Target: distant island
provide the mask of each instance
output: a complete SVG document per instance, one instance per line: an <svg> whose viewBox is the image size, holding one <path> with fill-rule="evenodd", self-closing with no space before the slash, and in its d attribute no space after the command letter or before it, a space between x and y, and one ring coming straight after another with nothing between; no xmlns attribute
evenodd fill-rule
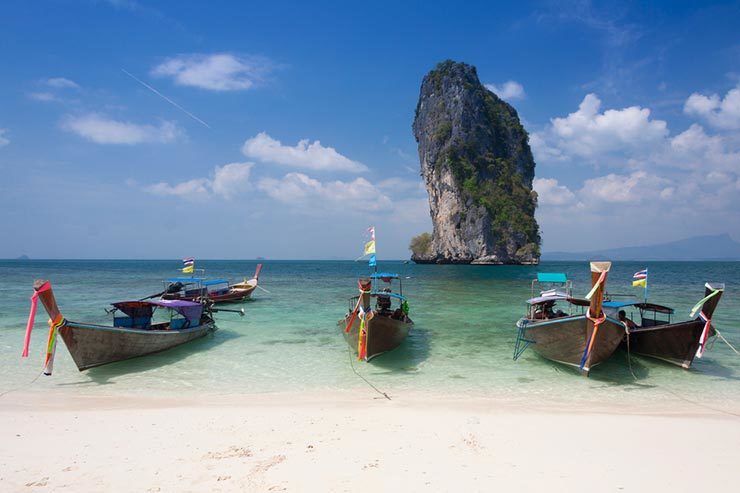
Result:
<svg viewBox="0 0 740 493"><path fill-rule="evenodd" d="M638 246L614 248L602 250L579 252L544 252L541 259L547 261L570 260L591 260L595 259L657 261L663 260L668 261L715 260L740 260L740 243L736 242L727 234L710 236L698 236L676 241L645 246Z"/></svg>
<svg viewBox="0 0 740 493"><path fill-rule="evenodd" d="M27 255L23 254L16 258L15 260L30 260L30 259Z"/></svg>

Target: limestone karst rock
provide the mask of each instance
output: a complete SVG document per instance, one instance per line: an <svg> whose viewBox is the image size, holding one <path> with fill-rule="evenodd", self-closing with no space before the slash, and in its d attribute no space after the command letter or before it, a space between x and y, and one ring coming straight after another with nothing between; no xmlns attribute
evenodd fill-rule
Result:
<svg viewBox="0 0 740 493"><path fill-rule="evenodd" d="M429 196L430 210L434 228L431 246L424 252L414 252L412 259L419 263L531 264L539 261L540 234L534 215L538 197L532 189L535 164L528 142L528 134L521 124L515 109L481 84L474 66L445 60L424 77L412 130L417 141L422 173Z"/></svg>

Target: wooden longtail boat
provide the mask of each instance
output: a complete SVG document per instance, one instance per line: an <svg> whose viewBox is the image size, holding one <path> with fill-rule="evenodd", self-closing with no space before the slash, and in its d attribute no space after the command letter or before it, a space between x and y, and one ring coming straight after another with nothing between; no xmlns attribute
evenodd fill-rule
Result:
<svg viewBox="0 0 740 493"><path fill-rule="evenodd" d="M225 279L208 280L200 277L180 277L167 279L165 291L161 298L165 299L178 299L194 301L202 299L207 299L214 303L238 302L248 299L257 288L259 275L263 264L258 264L253 278L236 284L231 284Z"/></svg>
<svg viewBox="0 0 740 493"><path fill-rule="evenodd" d="M55 348L56 332L60 335L80 371L110 363L163 351L204 336L217 329L209 308L206 304L183 300L122 301L113 304L113 326L74 322L64 318L58 307L49 281L37 280L34 284L35 293L24 348L24 357L28 352L28 345L35 312L36 298L40 299L50 318L50 330L45 373L51 375ZM161 308L168 309L171 320L161 323L152 323L154 311Z"/></svg>
<svg viewBox="0 0 740 493"><path fill-rule="evenodd" d="M406 299L403 295L399 275L392 273L381 273L372 273L371 278L363 278L358 281L360 294L349 299L349 310L343 319L338 322L338 326L342 331L348 344L361 360L369 361L376 356L396 348L404 341L414 324L408 316L408 304ZM390 288L391 283L394 279L399 279L399 293L393 293ZM379 289L378 283L384 283L388 285ZM371 306L374 298L375 305ZM394 300L397 306L393 307Z"/></svg>
<svg viewBox="0 0 740 493"><path fill-rule="evenodd" d="M576 368L587 376L592 368L609 358L618 347L625 336L625 328L618 320L608 317L602 310L603 294L611 262L590 262L592 290L586 299L572 298L569 287L566 291L553 290L544 292L539 296L528 300L528 313L517 323L518 333L514 357L516 360L528 346L544 358ZM568 313L553 308L556 302L568 304ZM589 308L583 313L585 307Z"/></svg>
<svg viewBox="0 0 740 493"><path fill-rule="evenodd" d="M628 340L627 349L632 353L658 359L688 369L695 358L703 355L708 339L716 334L711 324L711 318L724 291L724 284L706 284L705 285L705 297L700 304L700 313L696 319L679 322L671 322L671 316L675 310L665 306L644 302L605 301L603 305L606 315L620 321L619 311L625 311L624 316L635 325L629 328L629 322L624 322L628 327ZM635 315L636 310L639 318Z"/></svg>

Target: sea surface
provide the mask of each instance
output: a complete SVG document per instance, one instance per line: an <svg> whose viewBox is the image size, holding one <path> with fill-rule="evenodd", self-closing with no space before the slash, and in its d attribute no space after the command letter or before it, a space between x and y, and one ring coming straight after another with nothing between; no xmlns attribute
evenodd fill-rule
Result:
<svg viewBox="0 0 740 493"><path fill-rule="evenodd" d="M52 376L37 377L42 369L48 325L40 302L29 358L20 357L34 279L50 279L63 315L70 320L108 324L111 318L104 310L111 302L144 297L162 290L164 278L178 275L178 262L154 260L29 260L0 262L0 392L11 390L148 396L230 394L303 391L315 392L345 390L373 393L352 369L390 395L421 391L460 395L493 396L515 402L534 399L593 400L639 404L670 398L736 409L740 401L740 357L718 339L689 371L666 364L617 351L610 361L594 369L588 379L580 376L573 370L544 360L529 349L517 362L513 358L517 319L523 314L536 272L565 272L574 283L574 294L584 296L590 287L588 262L544 262L538 266L440 266L382 262L379 268L400 273L404 291L410 301L410 315L417 324L403 346L368 363L355 361L337 326L356 290L356 278L368 273L367 264L348 261L265 261L259 284L267 291L257 290L252 301L229 306L246 310L244 319L230 313L217 314L217 333L166 352L78 372L60 338ZM712 321L725 337L740 349L740 263L714 262L615 262L608 279L607 291L642 295L642 289L631 287L631 275L648 266L651 301L676 308L674 320L687 319L690 308L703 297L705 281L724 282L727 288ZM198 261L209 278L225 278L236 281L252 275L257 261L213 261Z"/></svg>

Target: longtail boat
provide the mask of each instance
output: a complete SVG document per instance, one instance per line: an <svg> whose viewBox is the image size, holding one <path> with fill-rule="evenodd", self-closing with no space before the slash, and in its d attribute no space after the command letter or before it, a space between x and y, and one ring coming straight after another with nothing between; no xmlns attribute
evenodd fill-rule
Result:
<svg viewBox="0 0 740 493"><path fill-rule="evenodd" d="M359 294L350 298L348 312L338 323L350 348L354 350L360 360L369 361L373 358L396 348L405 340L414 324L409 317L409 304L403 293L402 282L398 274L387 272L377 272L375 227L368 228L371 236L370 240L365 244L363 257L369 255L369 266L374 268L375 272L368 277L358 279ZM393 292L392 284L395 279L400 284L398 293Z"/></svg>
<svg viewBox="0 0 740 493"><path fill-rule="evenodd" d="M580 369L581 373L587 376L592 368L609 358L619 346L625 336L625 327L617 320L606 315L602 309L603 296L608 274L611 267L611 262L590 262L592 291L584 299L572 298L571 285L563 273L549 277L540 277L532 284L533 294L538 281L552 282L558 279L563 289L551 289L543 292L527 301L528 313L517 322L518 332L514 355L514 360L518 358L527 347L531 346L533 350L546 359ZM556 302L567 307L567 312L555 308Z"/></svg>
<svg viewBox="0 0 740 493"><path fill-rule="evenodd" d="M162 295L162 299L177 299L195 301L207 299L214 303L238 302L249 299L258 286L258 279L263 264L258 264L254 275L250 280L245 279L240 283L232 284L224 279L209 280L202 277L180 277L170 278L165 281L165 290Z"/></svg>
<svg viewBox="0 0 740 493"><path fill-rule="evenodd" d="M604 301L603 308L608 317L622 321L628 331L627 348L629 352L657 359L688 369L692 364L695 357L702 357L710 337L716 334L711 322L712 317L724 291L724 284L715 284L705 283L705 297L696 304L690 315L699 314L695 319L678 322L671 321L674 310L668 307L648 302L622 301Z"/></svg>
<svg viewBox="0 0 740 493"><path fill-rule="evenodd" d="M38 279L34 284L34 294L24 343L23 358L27 356L37 303L39 298L50 318L50 327L44 371L47 375L52 374L57 332L61 337L80 371L107 364L163 351L199 338L216 330L210 307L206 303L178 300L123 301L112 304L113 324L109 326L75 322L63 317L58 307L50 282ZM159 323L153 323L154 312L160 308L168 311L169 320Z"/></svg>
<svg viewBox="0 0 740 493"><path fill-rule="evenodd" d="M398 347L406 338L414 324L408 315L409 311L407 299L403 296L398 274L383 272L373 274L368 278L362 278L358 280L359 294L349 299L349 310L343 319L337 323L342 330L346 341L361 360L369 361L373 358ZM399 280L399 293L393 293L390 286L393 280ZM383 283L382 287L377 285Z"/></svg>

